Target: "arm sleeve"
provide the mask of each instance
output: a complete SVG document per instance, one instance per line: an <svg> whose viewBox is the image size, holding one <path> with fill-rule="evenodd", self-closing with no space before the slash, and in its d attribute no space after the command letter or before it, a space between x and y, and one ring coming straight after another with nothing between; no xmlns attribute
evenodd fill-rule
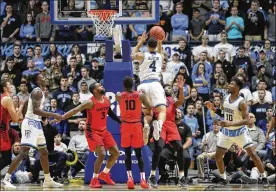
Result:
<svg viewBox="0 0 276 192"><path fill-rule="evenodd" d="M111 108L109 108L108 114L110 118L119 123L120 125L121 123L121 121L117 115L113 112Z"/></svg>

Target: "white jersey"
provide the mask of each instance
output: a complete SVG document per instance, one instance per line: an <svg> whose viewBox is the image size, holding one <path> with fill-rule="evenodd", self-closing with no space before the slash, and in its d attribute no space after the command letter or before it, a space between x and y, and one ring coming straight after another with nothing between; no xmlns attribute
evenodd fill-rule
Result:
<svg viewBox="0 0 276 192"><path fill-rule="evenodd" d="M144 53L144 59L142 63L140 65L140 70L139 75L140 81L155 79L159 79L160 73L161 73L162 63L162 58L161 54L154 52L148 52Z"/></svg>
<svg viewBox="0 0 276 192"><path fill-rule="evenodd" d="M243 120L242 113L240 109L239 108L239 104L244 98L240 96L234 101L232 102L230 102L230 98L231 94L229 94L225 99L223 104L224 112L224 120L231 121L235 122ZM231 130L235 130L240 128L244 126L230 126L232 127L227 127L227 129Z"/></svg>
<svg viewBox="0 0 276 192"><path fill-rule="evenodd" d="M33 108L31 95L33 91L38 90L40 90L42 93L42 97L40 105L40 109L43 109L43 105L45 101L45 97L43 91L38 87L37 87L34 89L33 90L29 96L28 103L27 111L25 117L29 119L40 121L41 121L41 117L37 115L36 116L33 112Z"/></svg>

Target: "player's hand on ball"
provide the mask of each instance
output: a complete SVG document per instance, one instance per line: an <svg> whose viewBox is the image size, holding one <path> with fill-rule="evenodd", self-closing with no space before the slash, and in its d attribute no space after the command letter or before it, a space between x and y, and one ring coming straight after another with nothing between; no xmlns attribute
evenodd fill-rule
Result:
<svg viewBox="0 0 276 192"><path fill-rule="evenodd" d="M231 126L231 122L229 121L222 120L224 121L220 121L219 123L221 127L230 127Z"/></svg>

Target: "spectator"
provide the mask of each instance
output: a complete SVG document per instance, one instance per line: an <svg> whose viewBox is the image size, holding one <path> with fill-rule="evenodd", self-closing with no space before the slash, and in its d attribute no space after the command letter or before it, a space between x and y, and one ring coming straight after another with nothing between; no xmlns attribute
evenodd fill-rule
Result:
<svg viewBox="0 0 276 192"><path fill-rule="evenodd" d="M266 58L268 62L269 61L272 65L273 64L275 60L273 59L276 59L275 56L276 58L276 54L271 48L271 44L270 40L265 40L264 45L264 50L266 54Z"/></svg>
<svg viewBox="0 0 276 192"><path fill-rule="evenodd" d="M86 61L85 55L81 53L81 52L80 48L78 44L74 44L71 49L71 53L69 55L68 53L67 60L67 64L71 63L70 62L70 58L72 57L76 57L77 54L81 54L82 58L83 64L84 65Z"/></svg>
<svg viewBox="0 0 276 192"><path fill-rule="evenodd" d="M272 77L272 64L267 60L266 56L266 52L264 50L260 50L262 51L259 51L259 61L258 65L264 65L265 69L265 75L269 76L267 77Z"/></svg>
<svg viewBox="0 0 276 192"><path fill-rule="evenodd" d="M180 61L184 63L187 67L188 69L187 73L188 75L191 70L192 70L191 61L192 52L191 51L187 44L187 42L185 38L179 38L178 41L179 47L176 51L180 54Z"/></svg>
<svg viewBox="0 0 276 192"><path fill-rule="evenodd" d="M212 90L217 86L215 85L217 81L220 74L223 73L222 64L221 62L216 62L214 65L214 71L211 78L210 79L210 83L212 88L210 89ZM227 83L227 80L226 81Z"/></svg>
<svg viewBox="0 0 276 192"><path fill-rule="evenodd" d="M253 75L252 66L253 66L249 57L245 55L245 48L241 46L241 48L240 46L238 50L238 54L235 58L234 56L233 62L232 62L234 66L232 67L235 67L235 71L237 74L238 69L241 67L243 67L248 75L248 76L250 80Z"/></svg>
<svg viewBox="0 0 276 192"><path fill-rule="evenodd" d="M33 60L35 63L35 68L39 69L43 69L44 67L44 59L42 55L41 56L42 50L42 49L41 45L35 45L35 55L33 59Z"/></svg>
<svg viewBox="0 0 276 192"><path fill-rule="evenodd" d="M6 60L4 70L3 69L2 73L5 73L9 74L10 77L14 85L19 86L21 79L21 71L15 68L15 63L13 58L12 57L8 57Z"/></svg>
<svg viewBox="0 0 276 192"><path fill-rule="evenodd" d="M4 0L0 0L0 17L4 16L5 15L5 11L6 3Z"/></svg>
<svg viewBox="0 0 276 192"><path fill-rule="evenodd" d="M200 56L200 55L202 52L206 52L207 54L207 60L210 62L214 61L213 60L213 47L208 46L209 36L207 35L203 35L201 40L202 44L198 46L194 47L193 51L192 52L194 57L194 61L197 62L199 60Z"/></svg>
<svg viewBox="0 0 276 192"><path fill-rule="evenodd" d="M11 56L14 60L15 64L15 68L19 70L23 70L27 69L26 62L25 58L24 57L21 53L21 45L15 44L14 42L13 49L13 55Z"/></svg>
<svg viewBox="0 0 276 192"><path fill-rule="evenodd" d="M4 43L9 42L13 42L15 41L19 31L21 23L20 18L14 11L12 6L13 5L8 3L5 5L5 9L6 13L4 16L1 16L0 20L2 31L2 42Z"/></svg>
<svg viewBox="0 0 276 192"><path fill-rule="evenodd" d="M62 143L61 140L61 136L62 135L58 134L54 137L54 150L57 151L61 152L66 153L68 149L66 145L67 144Z"/></svg>
<svg viewBox="0 0 276 192"><path fill-rule="evenodd" d="M224 97L227 95L228 95L228 84L226 76L224 73L221 73L218 77L216 82L217 83L213 85L212 90L213 91L217 90L217 92L219 92L223 98Z"/></svg>
<svg viewBox="0 0 276 192"><path fill-rule="evenodd" d="M213 130L214 121L217 119L218 121L220 118L220 116L213 111L208 109L206 116L206 126L210 131ZM214 96L213 99L213 108L215 108L217 110L222 110L222 100L220 96ZM220 91L217 87L216 90L216 91Z"/></svg>
<svg viewBox="0 0 276 192"><path fill-rule="evenodd" d="M82 67L81 70L82 79L78 82L78 90L81 90L81 84L82 82L86 82L88 87L92 84L96 82L93 78L89 77L89 72L87 68L86 67Z"/></svg>
<svg viewBox="0 0 276 192"><path fill-rule="evenodd" d="M261 65L257 66L257 71L258 71L256 76L254 76L253 75L251 84L252 88L252 91L255 91L260 80L265 80L263 81L269 82L269 78L265 75L265 70L266 70L264 65Z"/></svg>
<svg viewBox="0 0 276 192"><path fill-rule="evenodd" d="M171 85L173 81L173 78L172 73L167 71L167 61L168 60L164 59L163 58L161 70L162 77L162 81L164 85L167 84Z"/></svg>
<svg viewBox="0 0 276 192"><path fill-rule="evenodd" d="M93 95L92 94L88 89L88 86L86 82L84 80L82 83L81 81L81 86L79 94L80 98L80 103L82 103L89 100Z"/></svg>
<svg viewBox="0 0 276 192"><path fill-rule="evenodd" d="M186 100L185 105L184 114L187 110L187 108L188 104L192 104L195 105L196 101L202 98L198 95L198 92L196 88L194 87L192 87L190 93L190 98Z"/></svg>
<svg viewBox="0 0 276 192"><path fill-rule="evenodd" d="M129 26L129 30L130 29L132 33L131 37L132 41L136 41L138 37L138 36L143 34L143 32L145 32L147 28L147 25L145 24L130 24ZM142 17L143 15L142 11L138 10L138 11L133 12L131 16L134 17Z"/></svg>
<svg viewBox="0 0 276 192"><path fill-rule="evenodd" d="M267 131L267 126L271 120L272 118L272 113L273 115L272 110L272 105L269 105L266 109L266 114L265 118L264 118L258 121L260 122L257 123L257 127L261 128L264 132L265 136Z"/></svg>
<svg viewBox="0 0 276 192"><path fill-rule="evenodd" d="M67 42L68 41L73 41L71 40L75 41L76 39L76 30L74 26L70 25L58 25L57 27L58 32L57 41L63 41Z"/></svg>
<svg viewBox="0 0 276 192"><path fill-rule="evenodd" d="M173 12L174 5L174 1L172 0L160 0L160 6L162 6L163 13L167 15L167 16L171 16Z"/></svg>
<svg viewBox="0 0 276 192"><path fill-rule="evenodd" d="M193 9L197 8L200 11L201 19L204 21L208 20L209 16L208 18L208 11L211 10L212 2L209 0L193 0L192 3L192 7Z"/></svg>
<svg viewBox="0 0 276 192"><path fill-rule="evenodd" d="M208 52L204 51L200 53L199 61L193 66L192 73L192 79L195 78L195 75L197 71L198 67L199 64L203 64L205 68L205 71L210 77L213 72L213 69L211 64L206 60L207 58L207 53Z"/></svg>
<svg viewBox="0 0 276 192"><path fill-rule="evenodd" d="M183 10L183 6L181 2L177 2L179 3L176 3L176 14L174 14L171 18L171 24L173 29L172 32L172 41L179 41L180 39L181 38L185 38L187 41L187 35L188 35L187 31L189 23L189 21L188 16L183 14L182 12Z"/></svg>
<svg viewBox="0 0 276 192"><path fill-rule="evenodd" d="M36 74L40 73L38 69L36 67L35 69L35 64L34 60L30 59L29 59L27 63L27 65L28 69L24 71L23 71L22 75L28 78L30 78L30 76L32 76Z"/></svg>
<svg viewBox="0 0 276 192"><path fill-rule="evenodd" d="M189 32L191 39L196 41L200 41L203 34L204 34L205 22L205 21L200 18L200 11L198 9L194 9L193 12L193 17L191 21L190 22L189 27L190 25L190 30Z"/></svg>
<svg viewBox="0 0 276 192"><path fill-rule="evenodd" d="M249 133L249 135L251 138L255 148L255 150L261 159L266 155L267 151L265 149L264 151L266 141L265 136L263 130L261 130L258 126L257 128L255 124L256 120L255 115L253 113L249 113L249 122L247 126Z"/></svg>
<svg viewBox="0 0 276 192"><path fill-rule="evenodd" d="M68 85L68 78L66 76L62 76L60 82L60 89L55 92L54 92L53 96L57 101L57 105L60 110L64 111L67 105L68 106L70 103L72 98L72 94L74 94L69 90Z"/></svg>
<svg viewBox="0 0 276 192"><path fill-rule="evenodd" d="M236 54L236 53L235 49L233 45L228 43L227 40L227 34L225 31L220 34L221 38L221 43L219 43L214 46L213 53L214 59L215 61L218 60L218 57L221 50L223 50L225 52L226 56L226 60L230 62L234 61L233 60L233 58Z"/></svg>
<svg viewBox="0 0 276 192"><path fill-rule="evenodd" d="M86 128L86 122L84 121L80 121L78 127L79 130L77 134L71 138L68 148L69 149L72 151L77 152L79 161L75 164L77 165L72 166L72 170L71 172L73 179L81 169L86 168L82 165L85 165L89 154L89 152L87 140L85 136L84 131ZM78 162L81 161L82 163Z"/></svg>
<svg viewBox="0 0 276 192"><path fill-rule="evenodd" d="M256 118L256 123L258 126L259 121L263 119L265 119L266 115L266 110L270 105L269 103L265 101L265 95L266 91L264 90L258 90L258 93L259 101L252 106L251 111L254 114Z"/></svg>
<svg viewBox="0 0 276 192"><path fill-rule="evenodd" d="M26 60L33 59L34 57L34 49L32 47L28 47L27 49Z"/></svg>
<svg viewBox="0 0 276 192"><path fill-rule="evenodd" d="M220 1L218 0L214 0L213 3L213 8L208 14L208 19L205 24L208 26L208 30L209 40L212 41L219 41L221 40L221 36L220 34L224 29L225 23L225 19L223 11L220 10Z"/></svg>
<svg viewBox="0 0 276 192"><path fill-rule="evenodd" d="M237 15L238 13L238 9L237 7L233 7L232 6L231 11L232 16L227 18L226 20L226 24L225 29L227 32L229 41L230 40L242 40L243 37L242 34L244 30L244 22L243 18L242 18Z"/></svg>
<svg viewBox="0 0 276 192"><path fill-rule="evenodd" d="M68 84L69 88L73 93L76 92L77 92L77 88L75 87L77 87L74 83L74 77L72 75L68 75Z"/></svg>
<svg viewBox="0 0 276 192"><path fill-rule="evenodd" d="M264 38L265 39L267 39L271 41L275 41L276 39L276 24L275 26L276 20L276 2L274 2L273 6L273 10L271 12L268 16L267 21L267 26L265 27Z"/></svg>
<svg viewBox="0 0 276 192"><path fill-rule="evenodd" d="M93 58L91 62L91 69L89 71L89 76L94 79L98 82L101 82L103 79L104 72L103 71L103 67L99 67L99 62L97 58Z"/></svg>
<svg viewBox="0 0 276 192"><path fill-rule="evenodd" d="M25 16L29 13L31 14L32 18L36 18L37 15L41 12L41 8L40 3L39 3L34 0L29 0L28 3L27 9L26 10L24 14Z"/></svg>
<svg viewBox="0 0 276 192"><path fill-rule="evenodd" d="M268 90L267 89L267 82L264 80L260 80L258 83L257 87L257 91L253 92L252 95L254 99L254 103L260 102L259 101L260 99L258 94L258 90L265 90L265 96L264 100L269 103L272 104L272 93Z"/></svg>
<svg viewBox="0 0 276 192"><path fill-rule="evenodd" d="M35 23L36 29L36 40L37 42L46 41L50 41L50 42L54 41L56 33L55 25L54 27L51 23L50 13L48 9L49 7L48 2L44 0L41 7L42 8L42 12L37 15L36 20L36 25Z"/></svg>
<svg viewBox="0 0 276 192"><path fill-rule="evenodd" d="M200 147L202 151L202 153L197 156L197 161L198 175L199 179L203 181L205 177L204 172L204 163L206 158L207 162L209 159L214 159L216 151L217 143L218 138L221 133L220 131L220 127L218 121L216 120L215 122L214 120L213 131L206 133L203 137L203 141L200 145Z"/></svg>
<svg viewBox="0 0 276 192"><path fill-rule="evenodd" d="M94 37L95 31L94 33L95 29L94 31L94 26L90 25L89 26L87 25L81 25L83 26L79 26L76 28L77 38L80 41L91 41Z"/></svg>
<svg viewBox="0 0 276 192"><path fill-rule="evenodd" d="M21 26L20 31L20 37L24 40L22 41L34 40L36 38L35 27L34 21L32 16L30 12L29 14L28 12L26 20Z"/></svg>
<svg viewBox="0 0 276 192"><path fill-rule="evenodd" d="M197 70L194 77L192 77L193 82L193 86L197 88L198 92L198 93L203 99L205 101L209 100L210 81L210 77L206 71L205 66L204 64L199 64L197 68Z"/></svg>
<svg viewBox="0 0 276 192"><path fill-rule="evenodd" d="M259 2L256 0L252 0L251 3L251 10L246 14L245 19L245 38L246 40L255 41L261 41L262 39L265 23L264 15L258 10L259 6Z"/></svg>
<svg viewBox="0 0 276 192"><path fill-rule="evenodd" d="M46 56L50 58L53 56L57 58L58 55L60 55L59 50L58 52L56 44L52 43L51 43L49 47L49 54Z"/></svg>
<svg viewBox="0 0 276 192"><path fill-rule="evenodd" d="M175 52L172 57L172 61L168 62L167 65L167 71L173 74L172 75L174 78L175 76L179 70L180 67L183 66L186 68L186 69L188 73L188 69L187 67L184 63L180 61L180 56L179 52Z"/></svg>
<svg viewBox="0 0 276 192"><path fill-rule="evenodd" d="M251 41L247 40L245 40L244 43L245 52L245 56L249 57L251 61L252 65L256 63L257 57L256 53L255 52L251 50Z"/></svg>
<svg viewBox="0 0 276 192"><path fill-rule="evenodd" d="M17 95L19 98L19 100L26 102L29 98L29 94L27 84L28 83L24 82L21 81L19 88L19 93L18 91Z"/></svg>

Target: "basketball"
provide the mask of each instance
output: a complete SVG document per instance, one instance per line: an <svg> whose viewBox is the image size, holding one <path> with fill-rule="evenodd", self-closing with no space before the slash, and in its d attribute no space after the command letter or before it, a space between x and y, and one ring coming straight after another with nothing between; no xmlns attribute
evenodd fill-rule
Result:
<svg viewBox="0 0 276 192"><path fill-rule="evenodd" d="M150 36L155 38L159 40L161 40L165 37L165 33L162 27L156 26L154 26L150 31Z"/></svg>

